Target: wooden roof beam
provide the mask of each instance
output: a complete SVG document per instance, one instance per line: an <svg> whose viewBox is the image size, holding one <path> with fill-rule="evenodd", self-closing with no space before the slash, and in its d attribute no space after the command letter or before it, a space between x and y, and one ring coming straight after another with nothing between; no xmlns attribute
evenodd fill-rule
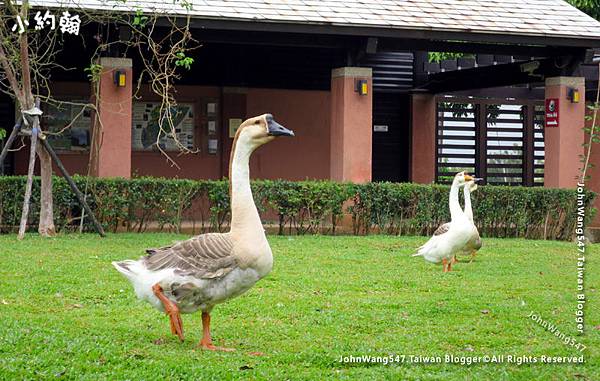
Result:
<svg viewBox="0 0 600 381"><path fill-rule="evenodd" d="M579 71L579 67L584 57L580 54L572 56L561 56L529 61L488 66L430 74L425 82L419 85L417 89L438 93L514 85L518 84L542 82L547 77L566 75L572 75Z"/></svg>

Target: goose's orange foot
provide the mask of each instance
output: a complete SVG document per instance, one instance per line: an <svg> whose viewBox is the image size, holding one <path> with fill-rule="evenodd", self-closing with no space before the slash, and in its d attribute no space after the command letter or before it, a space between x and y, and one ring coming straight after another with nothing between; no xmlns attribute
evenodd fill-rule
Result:
<svg viewBox="0 0 600 381"><path fill-rule="evenodd" d="M214 351L220 351L231 352L236 350L231 348L220 347L213 345L210 331L210 315L207 311L202 313L203 336L197 347L204 349Z"/></svg>
<svg viewBox="0 0 600 381"><path fill-rule="evenodd" d="M198 346L201 348L206 350L217 351L232 352L236 350L233 348L229 348L216 346L211 343L205 343L203 339L199 344Z"/></svg>
<svg viewBox="0 0 600 381"><path fill-rule="evenodd" d="M448 262L446 258L445 257L442 261L443 267L443 272L445 273L449 271L448 268Z"/></svg>
<svg viewBox="0 0 600 381"><path fill-rule="evenodd" d="M474 259L476 255L477 251L473 251L471 254L471 258L469 262L469 263L473 262Z"/></svg>
<svg viewBox="0 0 600 381"><path fill-rule="evenodd" d="M157 297L163 304L166 314L170 317L170 322L171 332L179 337L180 341L184 341L184 337L183 330L182 321L179 309L176 304L171 301L164 295L162 287L158 284L155 284L152 288L153 292Z"/></svg>
<svg viewBox="0 0 600 381"><path fill-rule="evenodd" d="M181 316L178 308L174 304L174 309L166 310L166 312L169 316L170 320L171 332L179 337L180 341L184 341L184 337Z"/></svg>

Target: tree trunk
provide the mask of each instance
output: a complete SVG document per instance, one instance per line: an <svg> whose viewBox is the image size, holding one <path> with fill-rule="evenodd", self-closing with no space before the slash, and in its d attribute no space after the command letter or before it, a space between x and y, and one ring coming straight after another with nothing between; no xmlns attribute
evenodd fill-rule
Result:
<svg viewBox="0 0 600 381"><path fill-rule="evenodd" d="M48 237L56 236L53 214L52 171L52 164L51 157L43 146L37 145L36 151L40 161L41 183L40 212L40 217L38 231L41 236Z"/></svg>
<svg viewBox="0 0 600 381"><path fill-rule="evenodd" d="M36 154L35 154L37 143L37 139L39 124L39 118L35 116L31 137L31 147L29 159L28 175L27 180L25 193L23 205L22 209L22 213L18 235L18 239L22 240L24 237L27 225L30 203L31 194L32 190L33 174L35 165Z"/></svg>

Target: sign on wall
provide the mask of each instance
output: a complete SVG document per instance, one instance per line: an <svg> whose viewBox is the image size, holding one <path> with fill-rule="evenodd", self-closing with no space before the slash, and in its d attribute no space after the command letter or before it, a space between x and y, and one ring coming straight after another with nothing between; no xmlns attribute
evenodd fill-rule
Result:
<svg viewBox="0 0 600 381"><path fill-rule="evenodd" d="M555 127L559 127L559 98L548 98L545 102L545 128Z"/></svg>
<svg viewBox="0 0 600 381"><path fill-rule="evenodd" d="M175 151L179 149L171 133L165 135L164 131L170 131L170 126L164 124L160 139L158 136L161 129L159 123L160 109L161 103L157 102L134 102L133 107L132 140L132 150L151 150L156 149L157 137L160 148L167 151ZM171 112L175 133L180 144L189 149L195 149L194 134L194 125L193 104L183 104L177 104Z"/></svg>
<svg viewBox="0 0 600 381"><path fill-rule="evenodd" d="M230 118L229 121L229 136L230 138L234 138L236 133L243 121L241 120L243 119L235 118Z"/></svg>

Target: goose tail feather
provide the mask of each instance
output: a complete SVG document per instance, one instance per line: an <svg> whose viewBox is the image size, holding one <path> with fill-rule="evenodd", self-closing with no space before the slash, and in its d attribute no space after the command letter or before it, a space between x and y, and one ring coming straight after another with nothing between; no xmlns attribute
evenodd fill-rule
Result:
<svg viewBox="0 0 600 381"><path fill-rule="evenodd" d="M126 277L131 280L139 275L140 271L139 265L138 261L130 260L126 260L122 261L115 261L111 263L116 269L118 271Z"/></svg>

